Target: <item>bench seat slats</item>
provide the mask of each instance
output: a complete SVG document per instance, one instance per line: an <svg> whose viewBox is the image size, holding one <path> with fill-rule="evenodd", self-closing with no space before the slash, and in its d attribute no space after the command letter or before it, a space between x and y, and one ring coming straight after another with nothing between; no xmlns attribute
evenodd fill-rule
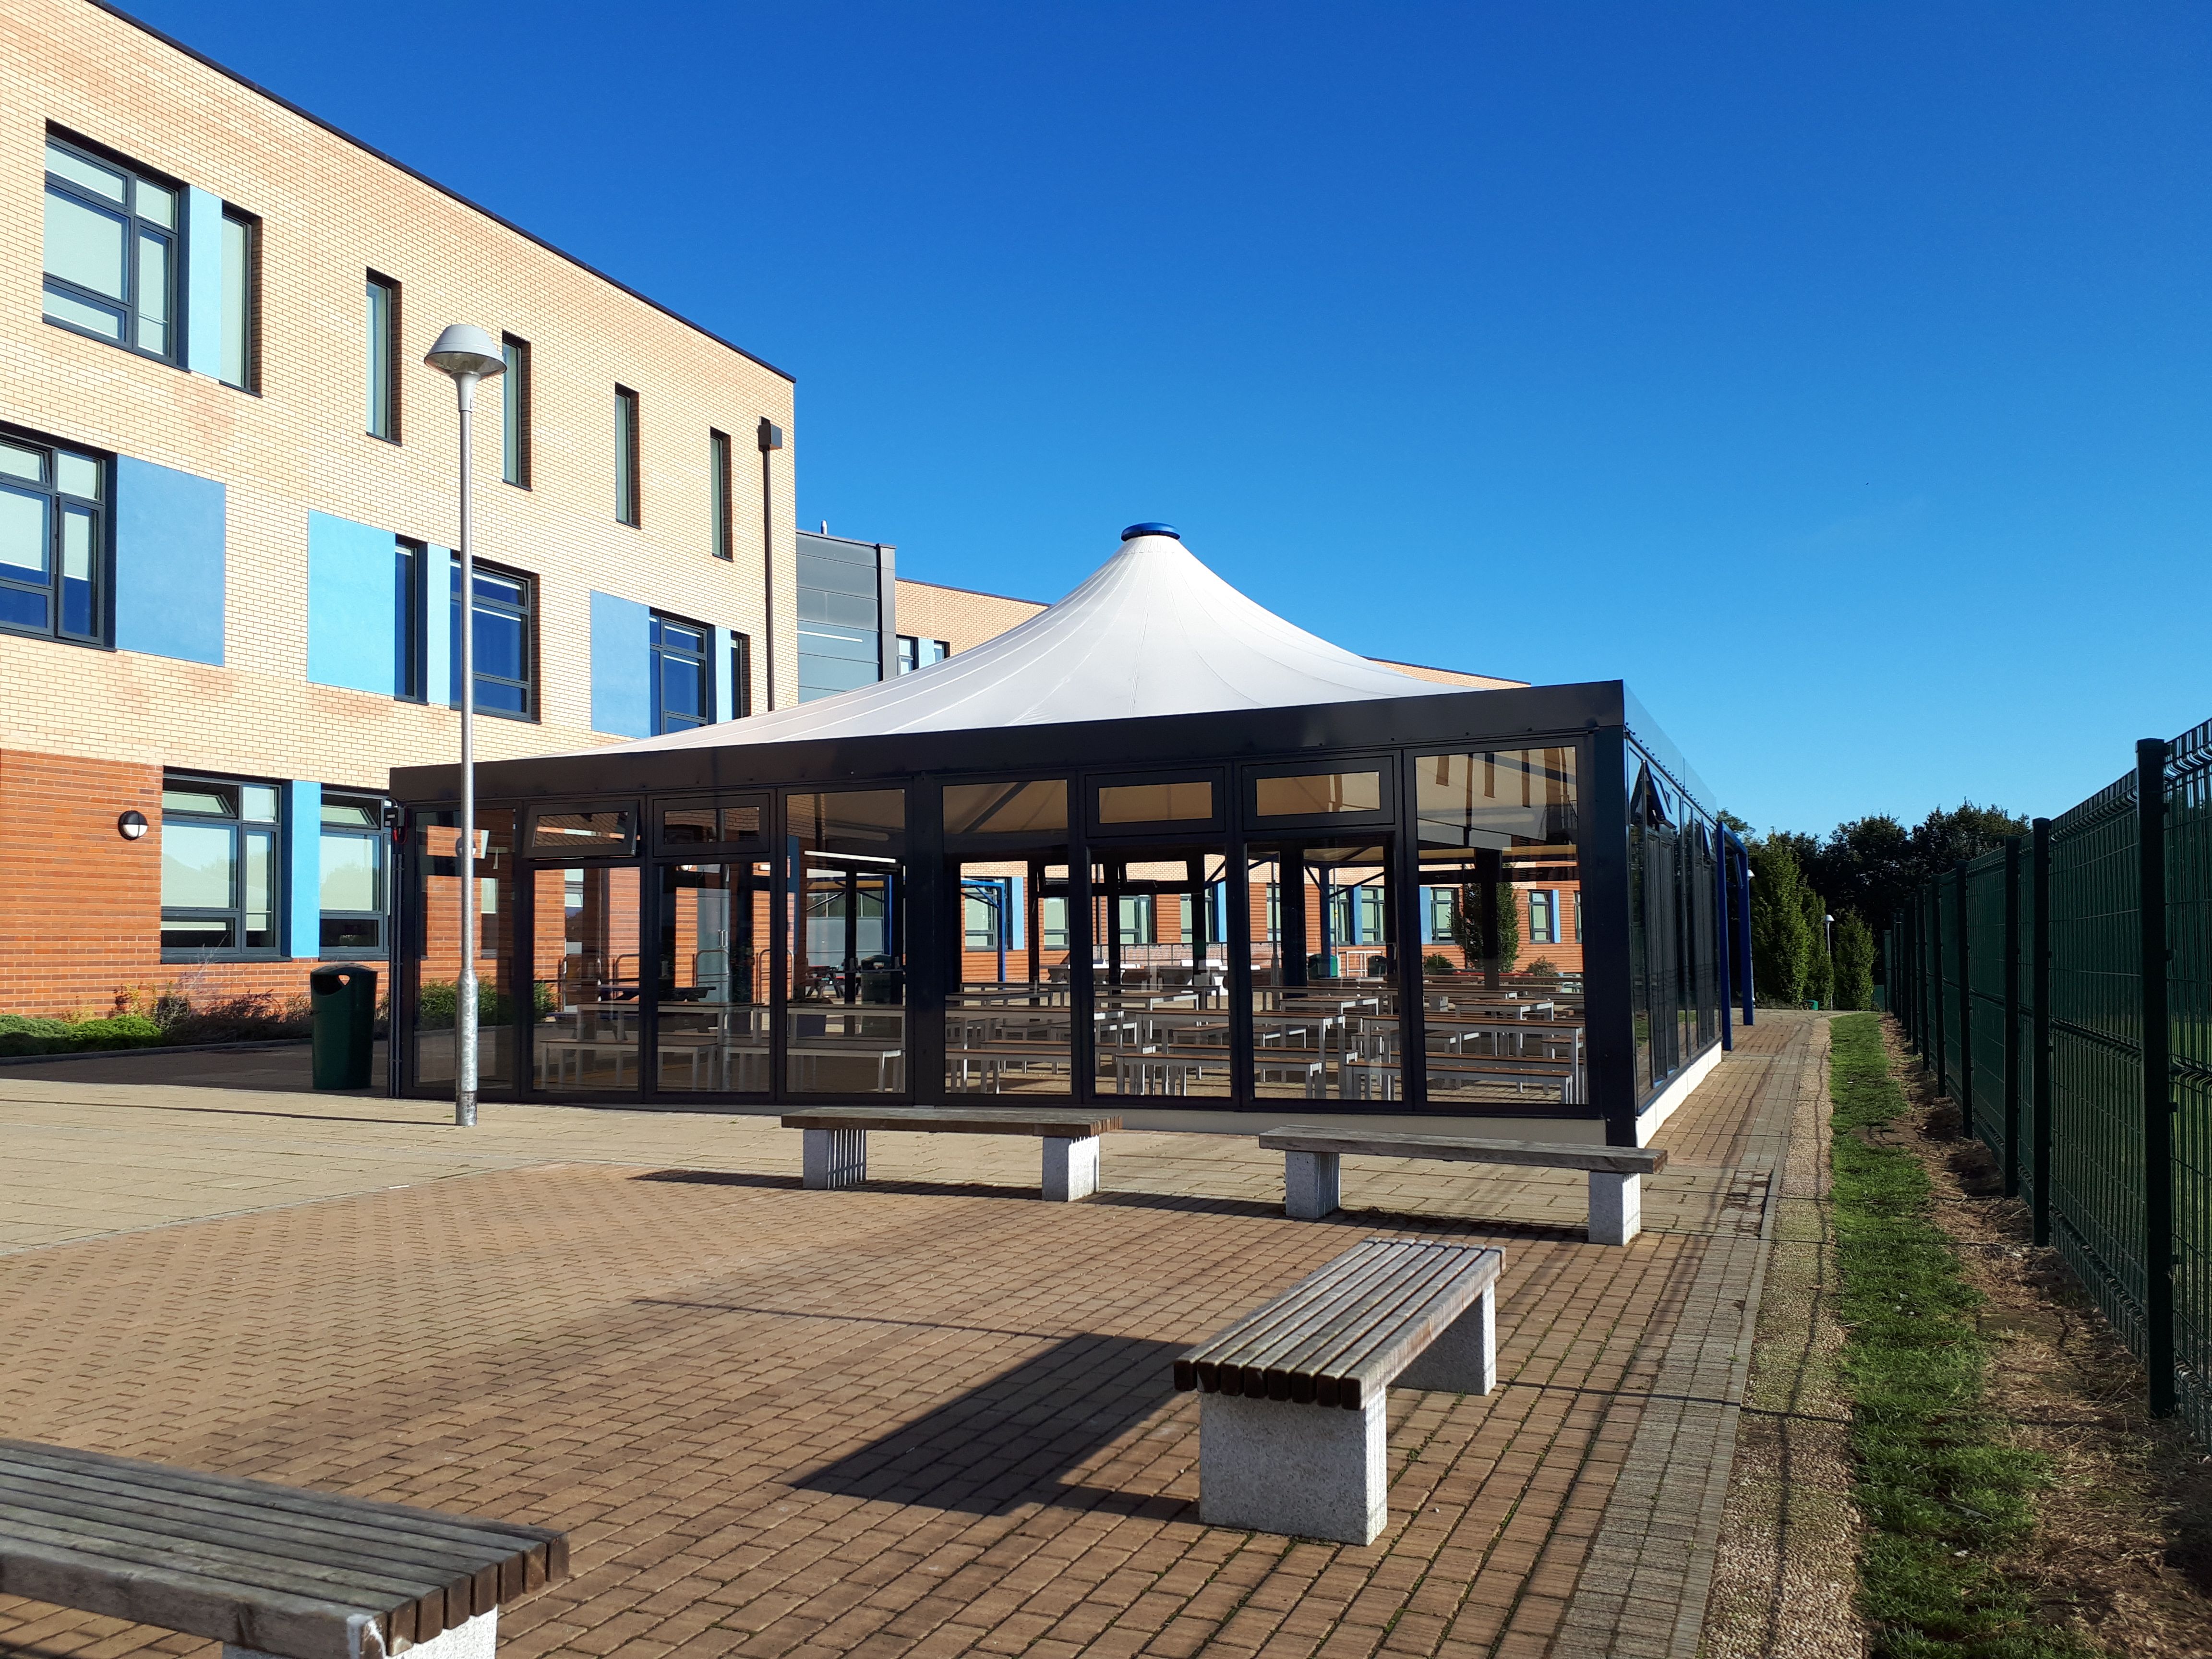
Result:
<svg viewBox="0 0 2212 1659"><path fill-rule="evenodd" d="M549 1552L549 1570L555 1577L566 1577L565 1535L551 1529L482 1520L398 1504L287 1486L271 1482L208 1474L145 1460L17 1440L0 1439L0 1482L5 1482L10 1466L22 1462L47 1469L110 1475L139 1487L199 1494L232 1506L243 1505L325 1522L355 1534L365 1529L393 1531L405 1537L441 1540L487 1554L536 1547ZM562 1558L556 1567L550 1558L556 1551Z"/></svg>
<svg viewBox="0 0 2212 1659"><path fill-rule="evenodd" d="M1257 1138L1260 1146L1273 1150L1474 1162L1573 1169L1617 1174L1650 1175L1665 1168L1668 1156L1665 1148L1587 1146L1383 1132L1339 1131L1288 1127L1265 1132Z"/></svg>
<svg viewBox="0 0 2212 1659"><path fill-rule="evenodd" d="M315 1562L338 1550L362 1565L447 1581L456 1576L472 1577L483 1569L482 1553L422 1536L371 1534L295 1512L246 1511L189 1492L163 1492L157 1500L181 1535L248 1540L273 1554ZM143 1489L109 1477L18 1465L6 1468L0 1497L10 1502L85 1514L113 1512L127 1516L142 1513L155 1499Z"/></svg>
<svg viewBox="0 0 2212 1659"><path fill-rule="evenodd" d="M1495 1249L1419 1240L1370 1239L1323 1267L1174 1363L1176 1388L1357 1409L1395 1377L1497 1281L1503 1257Z"/></svg>
<svg viewBox="0 0 2212 1659"><path fill-rule="evenodd" d="M278 1592L242 1587L185 1571L145 1565L30 1539L9 1538L0 1553L0 1592L301 1659L356 1659L354 1622L368 1618L360 1610Z"/></svg>
<svg viewBox="0 0 2212 1659"><path fill-rule="evenodd" d="M421 1642L568 1573L566 1539L558 1533L33 1443L0 1440L0 1589L301 1659L355 1659L363 1628L373 1624L387 1650L395 1642Z"/></svg>
<svg viewBox="0 0 2212 1659"><path fill-rule="evenodd" d="M823 1109L784 1115L780 1121L785 1128L823 1130L863 1130L996 1134L1047 1139L1090 1139L1122 1127L1120 1116L1051 1112L958 1111L920 1108L854 1108Z"/></svg>

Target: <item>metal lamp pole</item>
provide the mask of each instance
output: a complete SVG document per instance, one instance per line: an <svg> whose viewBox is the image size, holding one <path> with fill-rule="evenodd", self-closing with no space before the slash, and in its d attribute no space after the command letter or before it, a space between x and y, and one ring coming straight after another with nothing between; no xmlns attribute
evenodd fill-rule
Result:
<svg viewBox="0 0 2212 1659"><path fill-rule="evenodd" d="M471 460L474 393L479 380L502 374L506 363L497 342L475 325L457 323L444 329L424 362L453 378L457 391L459 428L459 515L457 548L461 613L459 631L460 794L456 868L460 877L459 968L456 991L457 1060L455 1124L463 1127L477 1124L478 991L476 972L477 905L473 738L473 573L471 550Z"/></svg>

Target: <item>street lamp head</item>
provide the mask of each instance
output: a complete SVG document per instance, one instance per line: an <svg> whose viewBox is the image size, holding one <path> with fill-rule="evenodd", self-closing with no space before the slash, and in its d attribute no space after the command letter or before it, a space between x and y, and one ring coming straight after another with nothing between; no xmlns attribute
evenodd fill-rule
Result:
<svg viewBox="0 0 2212 1659"><path fill-rule="evenodd" d="M504 372L505 358L498 343L481 329L469 324L453 324L443 330L424 360L426 364L453 377L465 408L470 404L477 381Z"/></svg>

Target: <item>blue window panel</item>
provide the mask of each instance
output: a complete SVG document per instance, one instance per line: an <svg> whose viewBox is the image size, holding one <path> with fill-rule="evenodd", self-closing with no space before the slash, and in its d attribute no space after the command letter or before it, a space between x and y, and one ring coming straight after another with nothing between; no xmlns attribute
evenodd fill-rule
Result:
<svg viewBox="0 0 2212 1659"><path fill-rule="evenodd" d="M115 642L117 648L217 665L224 662L226 493L221 483L124 456L116 461L115 584Z"/></svg>
<svg viewBox="0 0 2212 1659"><path fill-rule="evenodd" d="M716 670L711 676L714 684L714 704L712 718L717 723L730 720L734 717L734 695L733 675L731 671L733 634L731 629L717 627L712 629L711 662Z"/></svg>
<svg viewBox="0 0 2212 1659"><path fill-rule="evenodd" d="M307 679L312 683L392 696L397 691L397 617L393 599L396 538L392 533L312 510L308 514Z"/></svg>
<svg viewBox="0 0 2212 1659"><path fill-rule="evenodd" d="M421 586L424 613L422 621L422 683L426 701L459 708L459 684L453 663L453 627L451 620L454 556L452 550L431 546L426 550L426 564Z"/></svg>
<svg viewBox="0 0 2212 1659"><path fill-rule="evenodd" d="M222 373L222 201L200 188L186 186L185 282L186 365L191 372L220 380Z"/></svg>
<svg viewBox="0 0 2212 1659"><path fill-rule="evenodd" d="M653 709L651 611L643 605L594 591L591 593L592 722L593 731L640 738L651 733Z"/></svg>
<svg viewBox="0 0 2212 1659"><path fill-rule="evenodd" d="M285 954L295 959L316 957L319 954L321 867L321 785L316 781L294 781L289 784L284 810Z"/></svg>

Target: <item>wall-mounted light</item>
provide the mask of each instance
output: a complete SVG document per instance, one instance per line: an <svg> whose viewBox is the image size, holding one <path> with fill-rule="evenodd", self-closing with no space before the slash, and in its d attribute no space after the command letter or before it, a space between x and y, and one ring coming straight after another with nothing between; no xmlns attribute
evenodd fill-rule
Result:
<svg viewBox="0 0 2212 1659"><path fill-rule="evenodd" d="M136 842L146 836L149 829L149 819L141 812L134 809L124 811L117 819L117 828L119 835L127 841Z"/></svg>

